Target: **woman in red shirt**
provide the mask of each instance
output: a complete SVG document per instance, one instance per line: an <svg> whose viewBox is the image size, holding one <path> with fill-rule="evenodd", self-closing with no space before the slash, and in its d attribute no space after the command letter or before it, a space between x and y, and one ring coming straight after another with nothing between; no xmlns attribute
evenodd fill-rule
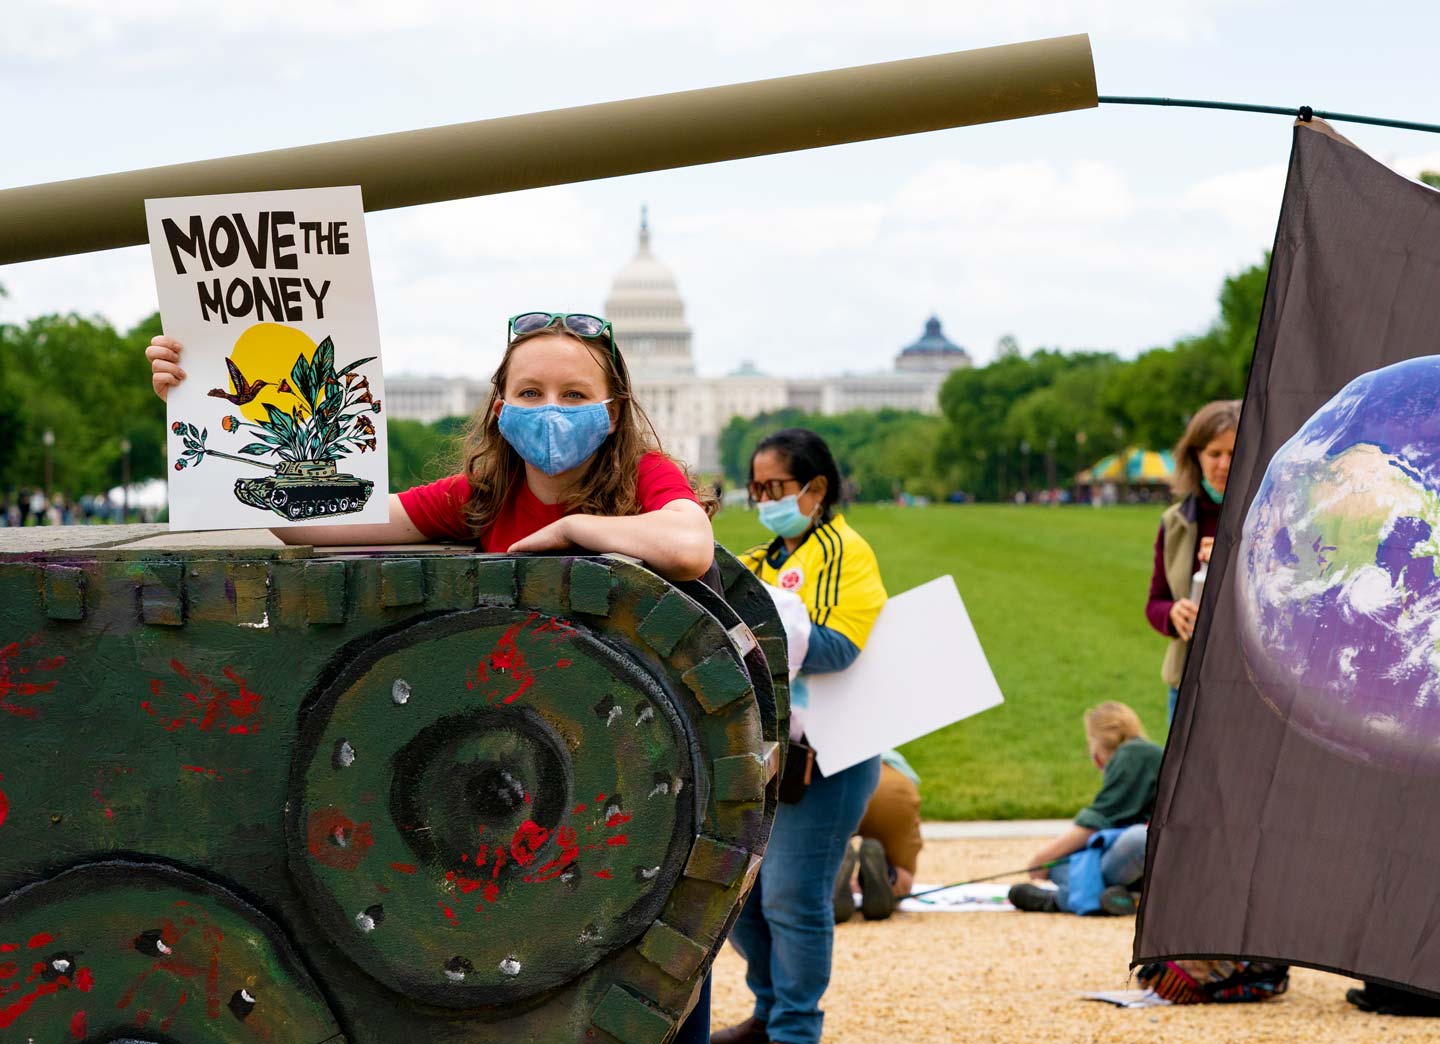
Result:
<svg viewBox="0 0 1440 1044"><path fill-rule="evenodd" d="M477 543L486 552L539 552L577 547L598 553L617 552L638 558L669 580L689 580L705 575L713 560L713 534L707 513L681 468L660 450L647 418L633 398L628 370L617 349L609 322L594 316L530 312L510 320L507 350L494 376L490 399L472 420L464 442L461 473L389 496L389 522L371 525L318 525L274 530L287 544L397 544L447 540ZM184 378L178 341L161 335L147 349L155 392L163 399Z"/></svg>

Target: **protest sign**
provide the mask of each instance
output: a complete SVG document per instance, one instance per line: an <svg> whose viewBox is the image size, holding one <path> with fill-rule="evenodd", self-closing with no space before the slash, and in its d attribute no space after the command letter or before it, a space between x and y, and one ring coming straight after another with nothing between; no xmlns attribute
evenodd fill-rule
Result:
<svg viewBox="0 0 1440 1044"><path fill-rule="evenodd" d="M1440 194L1385 167L1317 121L1297 125L1256 346L1216 540L1150 825L1145 894L1137 927L1135 963L1182 957L1251 959L1309 965L1440 993L1440 933L1435 932L1435 869L1440 857L1440 448Z"/></svg>
<svg viewBox="0 0 1440 1044"><path fill-rule="evenodd" d="M388 471L378 327L359 187L343 187L146 200L146 213L163 329L185 346L181 363L188 377L168 395L171 528L226 529L388 522Z"/></svg>
<svg viewBox="0 0 1440 1044"><path fill-rule="evenodd" d="M1003 699L952 577L944 576L887 600L858 659L846 671L806 676L810 699L805 711L805 729L823 773L833 774L898 745L1002 703Z"/></svg>

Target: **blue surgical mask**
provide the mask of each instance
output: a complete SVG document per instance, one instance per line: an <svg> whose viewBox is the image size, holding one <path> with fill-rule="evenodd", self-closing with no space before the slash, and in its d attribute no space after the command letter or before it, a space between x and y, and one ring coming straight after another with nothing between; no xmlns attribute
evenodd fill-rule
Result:
<svg viewBox="0 0 1440 1044"><path fill-rule="evenodd" d="M785 538L794 538L804 533L811 526L811 518L802 513L798 505L799 495L804 493L808 488L808 482L798 494L792 494L773 501L761 501L757 506L759 521L767 529L778 536Z"/></svg>
<svg viewBox="0 0 1440 1044"><path fill-rule="evenodd" d="M606 405L611 399L602 402L570 406L551 404L528 407L503 404L498 423L500 433L525 461L550 476L571 470L587 461L608 437L611 423Z"/></svg>

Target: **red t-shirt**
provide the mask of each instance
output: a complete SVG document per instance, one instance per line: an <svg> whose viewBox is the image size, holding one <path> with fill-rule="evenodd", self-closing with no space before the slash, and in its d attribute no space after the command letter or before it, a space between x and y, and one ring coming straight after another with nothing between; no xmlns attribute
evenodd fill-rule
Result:
<svg viewBox="0 0 1440 1044"><path fill-rule="evenodd" d="M473 538L464 516L464 509L471 495L471 485L462 473L425 485L414 487L399 494L403 507L412 522L428 540L470 542ZM508 500L489 528L481 534L480 545L484 552L505 552L515 543L563 517L567 513L562 504L542 504L523 480L513 487ZM651 452L642 457L637 469L637 496L642 513L657 510L676 500L699 502L681 470L663 454Z"/></svg>

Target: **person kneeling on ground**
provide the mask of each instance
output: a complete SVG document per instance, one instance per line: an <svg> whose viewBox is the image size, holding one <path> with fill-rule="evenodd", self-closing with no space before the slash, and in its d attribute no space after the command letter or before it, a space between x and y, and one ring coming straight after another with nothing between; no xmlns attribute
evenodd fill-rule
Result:
<svg viewBox="0 0 1440 1044"><path fill-rule="evenodd" d="M1139 718L1129 706L1111 700L1085 712L1084 721L1092 762L1104 773L1101 789L1090 806L1080 812L1071 827L1035 854L1029 876L1038 880L1051 879L1055 889L1031 883L1015 885L1009 892L1010 902L1019 910L1034 912L1055 912L1132 914L1136 911L1138 884L1143 876L1147 826L1155 801L1163 749L1146 738ZM1100 881L1094 880L1097 861ZM1099 850L1098 861L1090 854Z"/></svg>
<svg viewBox="0 0 1440 1044"><path fill-rule="evenodd" d="M854 895L861 894L861 911L867 920L886 919L893 913L897 900L910 894L923 842L921 832L919 777L903 756L896 750L883 751L880 780L842 862L836 881L833 899L836 924L848 921L856 910Z"/></svg>

